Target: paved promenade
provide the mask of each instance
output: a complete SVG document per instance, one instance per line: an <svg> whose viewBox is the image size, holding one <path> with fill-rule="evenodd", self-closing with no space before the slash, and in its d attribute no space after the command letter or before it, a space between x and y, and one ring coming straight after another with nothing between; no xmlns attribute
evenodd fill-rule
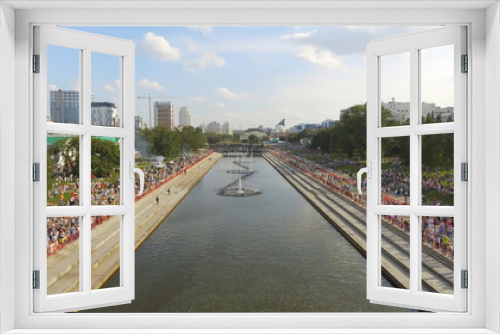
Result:
<svg viewBox="0 0 500 334"><path fill-rule="evenodd" d="M157 188L137 201L135 205L135 246L136 250L142 244L189 193L223 155L215 153L190 168L186 174L181 174ZM92 264L92 289L99 289L119 269L120 261L119 243L120 235L119 231L120 221L120 216L112 216L108 220L97 226L92 230L91 242L92 246L91 254ZM48 258L47 263L47 276L48 295L78 291L79 285L79 239ZM158 196L159 202L155 201Z"/></svg>

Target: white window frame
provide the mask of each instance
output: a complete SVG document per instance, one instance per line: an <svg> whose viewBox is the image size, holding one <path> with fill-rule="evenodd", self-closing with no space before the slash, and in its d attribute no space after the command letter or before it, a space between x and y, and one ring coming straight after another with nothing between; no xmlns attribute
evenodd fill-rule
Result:
<svg viewBox="0 0 500 334"><path fill-rule="evenodd" d="M33 74L34 92L34 144L33 148L34 162L39 163L39 181L33 184L34 202L34 270L39 270L39 289L34 290L34 312L67 311L128 303L135 297L135 246L135 212L134 189L134 151L135 139L134 108L135 96L134 92L135 46L131 41L52 26L35 26L34 31L34 52L40 56L39 73ZM47 295L46 217L80 217L79 260L79 288L77 292ZM79 124L71 124L47 122L47 84L48 70L47 48L48 44L78 50L80 61L79 75L80 91L80 103ZM47 190L47 134L75 135L79 136L80 175L80 206L47 206L46 196ZM120 216L119 232L120 236L120 287L92 290L91 264L91 216ZM93 126L91 120L91 65L93 53L113 55L119 60L120 72L120 84L119 103L121 124L117 127ZM91 137L115 137L120 139L120 177L121 199L119 205L91 205Z"/></svg>
<svg viewBox="0 0 500 334"><path fill-rule="evenodd" d="M451 26L432 29L420 32L375 40L368 43L367 52L368 73L367 130L367 163L372 169L368 180L367 207L367 296L370 302L403 306L411 305L418 309L434 311L444 310L462 312L467 309L467 290L461 287L461 270L467 270L466 254L467 201L466 192L468 182L462 181L460 173L461 163L467 163L467 132L466 128L467 106L467 73L461 73L461 56L467 54L466 43L466 28L462 26ZM421 290L422 243L420 229L422 216L433 216L454 217L455 224L454 237L454 290L452 295L426 292ZM422 124L421 95L421 50L445 45L453 45L454 91L454 122L447 122L432 124ZM454 140L454 206L421 206L422 162L422 135L453 134ZM382 256L381 249L382 215L401 215L410 217L410 256L409 271L410 285L409 290L385 287L380 284ZM410 125L403 126L383 127L381 123L381 99L380 95L382 86L381 57L403 52L409 54L409 69L410 75L407 79L411 89L410 100ZM381 162L382 138L408 137L410 147L410 205L381 205Z"/></svg>
<svg viewBox="0 0 500 334"><path fill-rule="evenodd" d="M499 228L492 223L486 225L486 221L499 222L499 188L485 182L485 171L496 172L492 180L498 182L499 145L498 126L498 76L500 72L496 65L500 52L500 33L497 1L486 12L485 7L494 3L452 2L427 2L427 6L443 8L438 9L412 4L401 10L401 0L397 5L399 9L391 9L392 3L372 1L368 10L363 5L338 2L337 6L307 1L255 3L243 9L226 3L208 2L212 7L208 10L199 8L201 3L181 4L172 1L169 8L144 10L124 9L106 10L96 9L75 9L85 5L77 1L73 8L58 10L40 10L40 7L52 5L41 0L38 4L24 3L37 9L17 11L13 22L12 10L3 3L0 33L4 37L14 36L12 31L15 26L15 62L11 58L13 42L7 41L7 50L0 48L0 56L7 54L8 62L0 65L8 76L1 78L0 124L3 128L10 115L6 108L13 105L12 96L4 97L8 93L14 94L14 89L6 86L15 81L15 147L10 149L3 134L0 141L2 157L15 158L15 184L11 175L0 174L2 185L2 201L9 194L3 192L5 185L16 188L14 217L1 206L1 290L1 327L5 330L17 328L16 333L33 332L37 329L68 333L67 328L86 328L95 333L113 330L127 329L129 333L142 332L147 328L166 329L158 332L182 332L177 328L198 329L192 331L235 332L244 328L253 328L255 332L299 332L293 328L301 328L300 332L345 332L341 329L362 333L415 332L414 327L423 333L455 332L474 333L490 333L500 331L499 312ZM321 24L344 25L409 25L462 24L469 26L469 68L472 74L468 79L469 113L468 130L472 135L468 145L471 156L469 170L470 174L468 219L476 228L468 231L471 241L468 245L470 278L468 293L469 309L465 314L444 313L432 314L346 314L340 313L294 314L126 314L32 314L31 262L26 260L29 251L24 243L16 243L5 235L31 235L28 222L32 220L31 203L26 203L23 194L33 188L30 180L32 148L30 144L32 129L32 105L26 96L31 96L30 58L32 41L31 31L34 24L88 25L164 25L210 24L215 25L247 24L316 25ZM487 129L494 138L486 142L484 133ZM4 217L13 218L16 224L8 226ZM15 285L13 293L5 287L6 282ZM15 253L13 258L5 253L13 248ZM491 265L485 267L486 250ZM485 200L493 206L486 212ZM87 0L86 5L94 6L95 2ZM492 150L486 159L485 148ZM100 6L105 6L106 1L99 1ZM485 161L491 162L490 166L485 167ZM15 72L6 66L15 66ZM8 310L14 304L14 312ZM8 4L16 5L14 0Z"/></svg>

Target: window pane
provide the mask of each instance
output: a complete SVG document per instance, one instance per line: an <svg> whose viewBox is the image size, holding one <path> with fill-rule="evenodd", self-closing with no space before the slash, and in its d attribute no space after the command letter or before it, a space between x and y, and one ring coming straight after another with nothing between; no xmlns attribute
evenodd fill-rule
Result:
<svg viewBox="0 0 500 334"><path fill-rule="evenodd" d="M92 273L91 286L93 290L102 288L106 283L120 267L120 232L121 216L92 216L91 223L92 230L91 235L91 241L92 249L91 253L92 269ZM119 280L113 284L107 284L105 288L116 287L120 287Z"/></svg>
<svg viewBox="0 0 500 334"><path fill-rule="evenodd" d="M91 59L91 70L92 76L91 80L92 86L91 117L91 124L97 126L105 126L120 127L121 111L120 101L121 91L121 78L120 74L121 60L119 56L110 55L94 52L92 52Z"/></svg>
<svg viewBox="0 0 500 334"><path fill-rule="evenodd" d="M47 45L47 70L48 104L48 109L47 122L80 124L80 56L81 50L51 45Z"/></svg>
<svg viewBox="0 0 500 334"><path fill-rule="evenodd" d="M47 228L47 294L51 295L79 291L79 264L80 256L79 237L80 217L51 217L46 220Z"/></svg>
<svg viewBox="0 0 500 334"><path fill-rule="evenodd" d="M80 200L79 191L79 169L80 163L79 159L80 141L79 136L64 135L56 134L47 134L47 206L68 206L79 205Z"/></svg>
<svg viewBox="0 0 500 334"><path fill-rule="evenodd" d="M92 205L120 205L120 138L108 137L92 137L91 142L91 167L92 181L91 185L92 195Z"/></svg>
<svg viewBox="0 0 500 334"><path fill-rule="evenodd" d="M421 137L422 143L422 205L437 206L454 206L454 172L453 168L454 158L454 133L447 134L427 135Z"/></svg>
<svg viewBox="0 0 500 334"><path fill-rule="evenodd" d="M454 117L454 45L448 45L420 50L421 76L421 120L423 124L428 123L437 123L453 121Z"/></svg>
<svg viewBox="0 0 500 334"><path fill-rule="evenodd" d="M454 221L453 217L437 217L426 216L421 217L422 235L422 290L427 291L449 294L453 294L454 268Z"/></svg>
<svg viewBox="0 0 500 334"><path fill-rule="evenodd" d="M404 52L402 53L380 56L380 79L381 123L382 127L405 125L409 124L410 114L410 52Z"/></svg>
<svg viewBox="0 0 500 334"><path fill-rule="evenodd" d="M409 289L410 283L410 241L409 237L410 229L410 218L407 216L381 216L381 286L386 286L404 289Z"/></svg>
<svg viewBox="0 0 500 334"><path fill-rule="evenodd" d="M410 191L410 137L393 137L391 138L381 138L382 156L382 169L381 185L382 195L382 204L389 205L410 205L410 199L409 195Z"/></svg>

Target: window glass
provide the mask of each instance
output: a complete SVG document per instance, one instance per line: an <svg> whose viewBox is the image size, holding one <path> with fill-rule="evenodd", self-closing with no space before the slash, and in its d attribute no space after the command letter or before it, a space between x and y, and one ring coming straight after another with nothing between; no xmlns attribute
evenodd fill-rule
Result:
<svg viewBox="0 0 500 334"><path fill-rule="evenodd" d="M80 100L80 58L81 50L52 45L47 45L47 76L48 98L48 109L47 122L62 123L80 124Z"/></svg>
<svg viewBox="0 0 500 334"><path fill-rule="evenodd" d="M410 113L410 52L404 52L395 54L380 56L380 88L381 110L381 127L409 125Z"/></svg>
<svg viewBox="0 0 500 334"><path fill-rule="evenodd" d="M391 137L391 138L381 138L382 155L381 164L382 175L381 180L381 191L382 189L381 200L383 205L410 205L410 199L410 137Z"/></svg>
<svg viewBox="0 0 500 334"><path fill-rule="evenodd" d="M120 234L121 216L112 216L107 215L103 216L91 216L91 242L92 246L91 257L92 274L91 283L92 290L102 289L105 285L106 288L120 287L120 280L115 284L107 283L111 276L120 268L121 260L120 252L121 236Z"/></svg>
<svg viewBox="0 0 500 334"><path fill-rule="evenodd" d="M80 177L80 137L71 135L47 134L47 206L71 206L80 205L80 191L79 187Z"/></svg>
<svg viewBox="0 0 500 334"><path fill-rule="evenodd" d="M79 240L81 217L48 217L46 221L47 227L47 294L50 295L80 291L79 280L80 244Z"/></svg>
<svg viewBox="0 0 500 334"><path fill-rule="evenodd" d="M420 120L422 124L450 122L454 121L454 66L456 66L454 60L454 45L446 45L437 47L424 49L420 50L421 78L421 101Z"/></svg>
<svg viewBox="0 0 500 334"><path fill-rule="evenodd" d="M392 287L409 290L410 286L410 243L409 239L410 233L410 216L401 216L393 215L391 216L382 216L381 219L381 275L381 286ZM388 284L384 277L388 277L392 284Z"/></svg>
<svg viewBox="0 0 500 334"><path fill-rule="evenodd" d="M453 217L425 216L421 218L422 240L421 248L422 260L421 266L422 276L422 283L421 290L428 291L447 294L453 294L454 280L454 221Z"/></svg>
<svg viewBox="0 0 500 334"><path fill-rule="evenodd" d="M121 118L121 90L122 86L120 73L121 63L121 57L113 55L109 55L95 52L92 52L91 57L92 76L91 81L92 85L91 112L91 125L100 126L119 127Z"/></svg>
<svg viewBox="0 0 500 334"><path fill-rule="evenodd" d="M108 137L91 137L91 167L92 179L91 183L92 199L92 205L120 205L120 163L121 159L120 154L120 138Z"/></svg>
<svg viewBox="0 0 500 334"><path fill-rule="evenodd" d="M448 134L441 134L421 136L422 150L422 205L437 206L454 206L454 134L450 133Z"/></svg>

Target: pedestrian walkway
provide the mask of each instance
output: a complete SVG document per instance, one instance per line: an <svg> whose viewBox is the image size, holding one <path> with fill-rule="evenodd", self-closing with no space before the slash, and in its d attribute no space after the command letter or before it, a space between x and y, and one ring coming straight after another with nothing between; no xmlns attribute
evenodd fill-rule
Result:
<svg viewBox="0 0 500 334"><path fill-rule="evenodd" d="M366 256L366 212L350 198L336 192L322 183L309 172L302 173L302 168L273 152L262 156L326 218L360 253ZM381 269L383 274L394 286L405 289L409 289L409 269L410 265L409 248L409 235L383 219L382 221L383 231L381 237ZM422 244L422 288L427 291L449 294L453 294L453 261Z"/></svg>
<svg viewBox="0 0 500 334"><path fill-rule="evenodd" d="M135 209L135 249L139 247L187 195L223 155L215 152L190 168L188 173L182 173L149 193L136 202ZM120 254L119 250L120 244L120 216L113 216L102 224L97 226L92 230L91 243L92 289L100 289L119 267L120 261ZM79 291L79 239L55 254L49 257L47 261L47 287L49 295L70 292ZM159 202L155 201L158 196Z"/></svg>

